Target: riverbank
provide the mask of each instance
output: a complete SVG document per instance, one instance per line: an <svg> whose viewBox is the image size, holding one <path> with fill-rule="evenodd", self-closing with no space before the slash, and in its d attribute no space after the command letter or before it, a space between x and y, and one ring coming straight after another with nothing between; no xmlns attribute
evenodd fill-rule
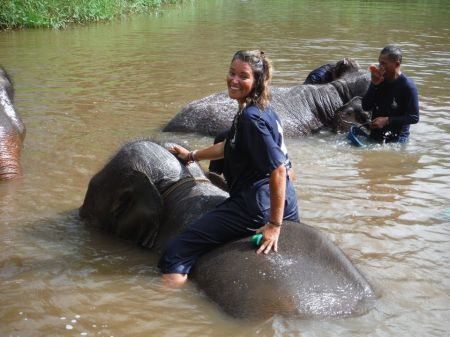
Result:
<svg viewBox="0 0 450 337"><path fill-rule="evenodd" d="M125 15L152 11L164 4L171 4L183 1L181 0L73 0L69 1L65 0L5 0L0 2L0 30L9 29L32 28L44 27L58 29L64 28L71 24L76 24L103 21L107 21Z"/></svg>

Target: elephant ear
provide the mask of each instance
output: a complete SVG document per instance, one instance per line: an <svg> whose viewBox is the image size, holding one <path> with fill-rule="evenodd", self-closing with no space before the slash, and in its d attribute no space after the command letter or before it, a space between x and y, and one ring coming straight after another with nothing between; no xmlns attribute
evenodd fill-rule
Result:
<svg viewBox="0 0 450 337"><path fill-rule="evenodd" d="M117 237L132 241L144 247L151 248L154 244L161 222L163 203L162 197L157 189L144 173L134 171L132 175L127 176L122 182L118 189L112 202L110 218L113 223L112 233Z"/></svg>

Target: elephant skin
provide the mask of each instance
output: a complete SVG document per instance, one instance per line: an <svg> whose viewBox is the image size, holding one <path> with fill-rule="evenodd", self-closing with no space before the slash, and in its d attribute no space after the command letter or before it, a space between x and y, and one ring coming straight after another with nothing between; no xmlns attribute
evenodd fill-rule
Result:
<svg viewBox="0 0 450 337"><path fill-rule="evenodd" d="M14 95L14 89L12 80L4 68L0 66L0 181L4 180L13 179L21 174L21 170L20 157L23 141L25 137L25 127L19 115L16 111L13 103Z"/></svg>
<svg viewBox="0 0 450 337"><path fill-rule="evenodd" d="M107 231L118 237L132 241L144 247L152 248L161 254L167 239L179 232L188 224L226 198L228 194L211 183L197 164L184 165L174 156L162 146L148 140L140 140L125 145L118 152L91 180L82 206L79 213L89 226L96 227Z"/></svg>
<svg viewBox="0 0 450 337"><path fill-rule="evenodd" d="M331 83L316 85L297 85L289 88L275 87L271 89L272 99L271 104L277 112L282 122L284 133L287 137L300 137L312 134L324 127L332 128L336 110L351 100L354 96L363 96L367 90L370 83L370 75L362 70L348 73ZM229 98L227 92L220 92L192 102L182 109L164 128L163 132L196 132L201 134L215 136L222 131L230 128L234 116L238 108L237 102Z"/></svg>
<svg viewBox="0 0 450 337"><path fill-rule="evenodd" d="M352 125L362 126L366 126L367 133L370 133L368 126L371 120L371 112L364 111L362 108L362 97L356 96L341 107L335 112L335 116L332 127L333 131L337 133L347 133Z"/></svg>
<svg viewBox="0 0 450 337"><path fill-rule="evenodd" d="M279 243L279 252L266 255L258 255L248 238L230 242L200 257L190 276L205 293L227 313L234 317L249 319L265 319L277 314L307 318L342 317L362 314L371 308L376 297L372 287L341 250L320 231L302 223L284 222ZM203 214L227 198L228 194L208 181L196 162L186 166L181 163L164 147L149 140L139 140L125 145L91 180L84 201L79 212L87 225L101 228L121 238L133 241L156 252L160 255L167 241Z"/></svg>

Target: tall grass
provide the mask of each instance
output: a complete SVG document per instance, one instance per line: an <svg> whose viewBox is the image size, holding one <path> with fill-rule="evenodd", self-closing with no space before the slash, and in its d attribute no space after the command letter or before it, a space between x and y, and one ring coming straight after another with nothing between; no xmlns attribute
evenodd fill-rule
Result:
<svg viewBox="0 0 450 337"><path fill-rule="evenodd" d="M0 29L5 29L29 27L49 27L58 29L63 28L72 23L82 23L109 20L122 15L145 12L167 3L172 3L181 2L176 0L0 0Z"/></svg>

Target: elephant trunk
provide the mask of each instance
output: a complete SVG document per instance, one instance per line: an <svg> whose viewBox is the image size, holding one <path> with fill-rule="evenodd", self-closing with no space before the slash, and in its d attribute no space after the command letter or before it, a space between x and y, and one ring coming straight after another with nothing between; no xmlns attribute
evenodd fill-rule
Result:
<svg viewBox="0 0 450 337"><path fill-rule="evenodd" d="M20 157L21 147L22 143L20 138L16 135L8 135L4 136L0 134L0 181L5 180L12 179L18 176L22 173L20 162Z"/></svg>

